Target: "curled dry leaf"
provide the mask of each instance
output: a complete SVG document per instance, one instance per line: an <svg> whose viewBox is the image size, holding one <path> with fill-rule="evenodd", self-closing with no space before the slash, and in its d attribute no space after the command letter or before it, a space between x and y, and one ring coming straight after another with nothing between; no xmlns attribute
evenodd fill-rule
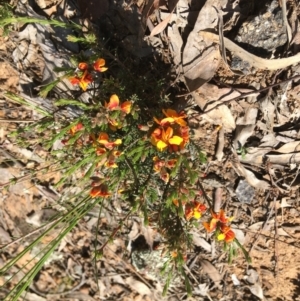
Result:
<svg viewBox="0 0 300 301"><path fill-rule="evenodd" d="M250 290L252 294L259 298L260 300L264 300L264 297L262 288L260 284L257 283L251 286L249 286L249 290Z"/></svg>
<svg viewBox="0 0 300 301"><path fill-rule="evenodd" d="M199 30L208 29L214 29L218 22L217 13L213 6L213 5L220 9L221 7L220 1L208 0L202 8L192 31L189 35L183 51L183 56L182 60L185 79L187 86L190 91L194 91L212 78L215 73L220 61L220 54L218 48L214 46L214 42L198 34Z"/></svg>
<svg viewBox="0 0 300 301"><path fill-rule="evenodd" d="M154 27L152 31L151 32L150 36L153 36L158 34L162 32L167 26L172 17L173 13L173 10L164 20Z"/></svg>
<svg viewBox="0 0 300 301"><path fill-rule="evenodd" d="M193 244L197 246L201 247L208 252L211 252L212 250L212 246L203 238L196 232L191 232L192 236Z"/></svg>
<svg viewBox="0 0 300 301"><path fill-rule="evenodd" d="M244 278L247 282L251 284L255 284L255 283L259 282L259 276L256 270L249 268L251 269L248 269L246 273L248 274L244 276Z"/></svg>
<svg viewBox="0 0 300 301"><path fill-rule="evenodd" d="M297 152L300 151L300 141L293 141L288 143L287 143L278 149L277 148L276 152L288 154L287 153Z"/></svg>
<svg viewBox="0 0 300 301"><path fill-rule="evenodd" d="M236 275L234 274L231 275L231 276L233 283L235 286L239 286L241 284Z"/></svg>
<svg viewBox="0 0 300 301"><path fill-rule="evenodd" d="M132 248L131 247L131 241L133 241L139 237L140 235L144 236L145 239L150 248L152 249L154 240L158 233L148 226L146 228L143 224L142 221L139 222L135 220L133 223L131 230L132 231L128 234L129 238L130 241L128 245L128 249Z"/></svg>
<svg viewBox="0 0 300 301"><path fill-rule="evenodd" d="M224 149L225 142L224 131L223 126L219 131L218 139L218 143L216 153L215 155L217 160L220 162L222 159L224 155L223 149Z"/></svg>
<svg viewBox="0 0 300 301"><path fill-rule="evenodd" d="M237 162L233 162L237 171L239 172L240 176L242 176L246 179L249 184L255 188L262 189L264 190L269 188L270 186L270 185L267 181L258 179L253 172L247 169L241 164Z"/></svg>
<svg viewBox="0 0 300 301"><path fill-rule="evenodd" d="M216 188L214 198L214 212L219 213L222 203L222 198L223 190L220 186L219 188Z"/></svg>
<svg viewBox="0 0 300 301"><path fill-rule="evenodd" d="M141 295L149 295L151 294L151 290L143 283L142 282L135 279L133 278L135 277L129 277L125 279L125 283L133 290L137 292Z"/></svg>
<svg viewBox="0 0 300 301"><path fill-rule="evenodd" d="M285 165L295 163L295 164L299 164L300 162L300 152L296 153L286 154L271 155L267 154L266 156L269 162L273 164Z"/></svg>
<svg viewBox="0 0 300 301"><path fill-rule="evenodd" d="M225 132L232 132L235 128L235 121L229 108L225 105L221 105L214 109L202 115L204 119L213 124L222 126ZM209 110L213 108L217 105L221 103L217 101L209 105L208 103L208 105L206 110Z"/></svg>
<svg viewBox="0 0 300 301"><path fill-rule="evenodd" d="M204 272L205 272L216 285L219 285L221 280L223 279L222 275L219 272L208 260L202 260L200 261Z"/></svg>
<svg viewBox="0 0 300 301"><path fill-rule="evenodd" d="M256 148L247 148L247 152L244 156L240 156L240 161L243 163L247 163L252 164L258 166L263 164L263 159L266 154L273 150L273 147L264 147L262 148L258 147Z"/></svg>
<svg viewBox="0 0 300 301"><path fill-rule="evenodd" d="M252 136L254 129L256 125L256 121L258 110L257 108L249 108L246 112L244 118L237 120L237 124L235 132L235 137L233 143L236 149L240 146L244 146L244 145L249 137Z"/></svg>

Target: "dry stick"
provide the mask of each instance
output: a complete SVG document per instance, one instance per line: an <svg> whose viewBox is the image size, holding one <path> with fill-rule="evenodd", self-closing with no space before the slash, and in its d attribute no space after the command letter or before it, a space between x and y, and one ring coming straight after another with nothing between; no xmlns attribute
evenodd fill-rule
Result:
<svg viewBox="0 0 300 301"><path fill-rule="evenodd" d="M277 216L276 199L276 197L274 197L274 205L275 221L275 226L274 243L274 252L275 264L274 268L275 276L276 278L278 274L278 265L279 257L277 241L278 237L278 231Z"/></svg>
<svg viewBox="0 0 300 301"><path fill-rule="evenodd" d="M268 90L271 88L275 87L293 80L300 79L300 75L298 75L282 81L281 82L272 84L266 87L251 91L252 92L243 93L240 95L231 99L227 100L222 102L202 113L200 113L200 116L205 114L223 105L239 99L242 98ZM189 95L197 91L197 89L194 91L190 92L186 94L181 95L177 95L176 97L180 97ZM217 99L216 101L218 101Z"/></svg>
<svg viewBox="0 0 300 301"><path fill-rule="evenodd" d="M112 250L109 246L106 247L112 252L113 256L117 257L117 258L123 262L125 266L129 269L145 284L150 288L153 289L155 289L152 284L147 281L143 276L134 269L132 265L125 261L124 259L114 252Z"/></svg>
<svg viewBox="0 0 300 301"><path fill-rule="evenodd" d="M273 210L271 209L270 213L269 214L267 219L259 231L257 232L256 233L255 238L254 236L254 241L250 248L248 253L249 253L250 256L252 250L258 241L258 237L262 234L261 233L263 230L265 226L268 222L271 216ZM265 199L266 200L267 200L270 194L270 193L269 191Z"/></svg>
<svg viewBox="0 0 300 301"><path fill-rule="evenodd" d="M49 292L45 293L40 291L33 286L35 285L30 285L30 287L28 287L34 291L34 292L40 296L44 297L51 296L65 296L70 294L76 291L86 283L85 274L83 273L79 284L78 284L71 289L63 292L57 293L53 293Z"/></svg>
<svg viewBox="0 0 300 301"><path fill-rule="evenodd" d="M265 91L276 86L286 83L293 80L300 79L300 75L298 75L293 77L292 77L279 83L275 83L263 88L256 90L250 92L244 93L234 98L222 102L202 113L199 114L202 115L203 115L223 105L239 99L242 98Z"/></svg>
<svg viewBox="0 0 300 301"><path fill-rule="evenodd" d="M36 120L28 120L12 119L0 119L0 123L3 123L1 122L6 123L32 123L38 121Z"/></svg>
<svg viewBox="0 0 300 301"><path fill-rule="evenodd" d="M43 229L48 227L50 226L59 220L61 217L58 218L40 227L25 235L5 245L0 247L1 252L2 251L8 247L26 238L27 238Z"/></svg>
<svg viewBox="0 0 300 301"><path fill-rule="evenodd" d="M48 168L53 165L55 165L58 163L53 163L45 167L35 171L29 174L16 178L11 178L11 181L5 183L1 183L0 186L0 188L12 184L19 183L25 181L32 176L36 175L39 172L43 170ZM64 168L59 168L52 171L50 171L46 174L48 175L55 172L62 170Z"/></svg>

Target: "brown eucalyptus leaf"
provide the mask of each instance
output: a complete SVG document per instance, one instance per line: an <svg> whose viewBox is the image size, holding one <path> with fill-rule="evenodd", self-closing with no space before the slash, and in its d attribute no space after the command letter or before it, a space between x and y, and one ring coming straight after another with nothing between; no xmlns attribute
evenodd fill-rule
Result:
<svg viewBox="0 0 300 301"><path fill-rule="evenodd" d="M283 236L292 237L282 228L278 228L277 230L277 234L281 236Z"/></svg>
<svg viewBox="0 0 300 301"><path fill-rule="evenodd" d="M212 281L214 281L215 284L219 284L219 283L223 278L222 276L216 268L207 260L202 260L200 261L204 272L209 276Z"/></svg>
<svg viewBox="0 0 300 301"><path fill-rule="evenodd" d="M151 290L143 283L142 282L137 280L133 277L129 277L125 279L125 283L133 290L137 292L142 295L149 295L151 294Z"/></svg>
<svg viewBox="0 0 300 301"><path fill-rule="evenodd" d="M199 33L200 30L214 29L218 22L217 12L213 7L221 8L220 1L212 0L208 0L200 11L193 30L189 35L183 51L183 68L186 84L190 91L194 91L211 79L214 75L221 59L220 56L219 46Z"/></svg>
<svg viewBox="0 0 300 301"><path fill-rule="evenodd" d="M283 208L288 207L292 207L292 205L288 204L287 201L287 197L283 197L281 201L280 207Z"/></svg>
<svg viewBox="0 0 300 301"><path fill-rule="evenodd" d="M212 246L203 238L197 233L195 232L191 232L192 236L193 244L197 246L201 247L208 252L211 252L212 248Z"/></svg>
<svg viewBox="0 0 300 301"><path fill-rule="evenodd" d="M273 103L272 102L270 97L267 97L260 101L260 107L263 114L264 119L266 124L267 129L269 130L273 129L274 124L275 112L275 107Z"/></svg>
<svg viewBox="0 0 300 301"><path fill-rule="evenodd" d="M167 26L172 17L173 11L164 19L164 20L154 27L152 31L151 32L150 36L153 36L158 34L162 32Z"/></svg>
<svg viewBox="0 0 300 301"><path fill-rule="evenodd" d="M268 158L268 162L272 163L273 164L285 165L294 163L296 164L300 163L300 152L297 153L281 154L272 155L274 154L267 154L266 157Z"/></svg>
<svg viewBox="0 0 300 301"><path fill-rule="evenodd" d="M286 153L284 154L291 153L292 153L300 151L300 141L291 141L293 142L289 142L284 145L278 149L276 151L280 153Z"/></svg>
<svg viewBox="0 0 300 301"><path fill-rule="evenodd" d="M264 300L264 297L262 288L260 284L256 283L254 285L250 286L249 287L250 290L252 294L259 298L260 300Z"/></svg>
<svg viewBox="0 0 300 301"><path fill-rule="evenodd" d="M240 165L240 167L239 171L241 171L249 184L255 188L263 189L264 190L269 188L270 186L270 184L266 181L258 179L253 172L247 169Z"/></svg>
<svg viewBox="0 0 300 301"><path fill-rule="evenodd" d="M247 163L252 164L257 166L262 164L263 163L263 159L266 154L273 150L273 148L271 147L258 148L260 147L256 148L247 148L247 152L244 156L240 156L240 161L243 163Z"/></svg>
<svg viewBox="0 0 300 301"><path fill-rule="evenodd" d="M234 118L229 108L225 105L221 105L205 114L202 115L204 119L215 125L221 125L223 128L225 132L232 132L235 128L236 127ZM214 107L221 102L213 102L215 103L207 105L207 110L209 110Z"/></svg>

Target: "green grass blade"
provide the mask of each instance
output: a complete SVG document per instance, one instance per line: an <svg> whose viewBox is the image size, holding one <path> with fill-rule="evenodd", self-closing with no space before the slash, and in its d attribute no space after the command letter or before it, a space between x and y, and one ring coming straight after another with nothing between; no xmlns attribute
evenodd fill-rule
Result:
<svg viewBox="0 0 300 301"><path fill-rule="evenodd" d="M52 117L52 114L51 114L37 106L30 103L23 98L20 97L14 93L10 92L8 92L4 93L4 97L5 96L13 101L17 102L19 104L27 106L35 110L43 115L48 117Z"/></svg>
<svg viewBox="0 0 300 301"><path fill-rule="evenodd" d="M91 110L92 108L92 107L88 105L78 101L78 100L61 99L58 100L54 102L56 103L53 103L57 106L61 106L72 105L77 106L85 110Z"/></svg>
<svg viewBox="0 0 300 301"><path fill-rule="evenodd" d="M9 18L4 18L0 20L0 27L2 27L13 24L18 23L28 24L31 23L36 23L44 25L52 25L57 27L68 28L80 29L82 28L81 25L76 24L72 22L71 24L67 24L63 22L53 19L50 20L46 19L37 18L29 17L7 17Z"/></svg>

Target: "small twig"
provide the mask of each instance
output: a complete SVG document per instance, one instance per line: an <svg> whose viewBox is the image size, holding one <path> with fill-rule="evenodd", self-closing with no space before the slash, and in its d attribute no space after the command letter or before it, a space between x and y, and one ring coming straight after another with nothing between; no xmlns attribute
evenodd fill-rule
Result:
<svg viewBox="0 0 300 301"><path fill-rule="evenodd" d="M128 158L126 157L128 156L124 156L125 160L126 163L132 172L134 179L136 188L136 192L138 191L140 184L135 170L132 164Z"/></svg>
<svg viewBox="0 0 300 301"><path fill-rule="evenodd" d="M276 197L274 197L274 205L275 221L275 226L274 243L274 256L275 262L274 260L275 267L274 265L275 278L278 274L278 265L279 255L277 242L278 236L278 231L277 216L276 199Z"/></svg>
<svg viewBox="0 0 300 301"><path fill-rule="evenodd" d="M71 289L70 290L59 293L44 293L35 288L34 285L31 285L30 288L31 289L37 294L40 296L44 297L51 296L65 296L70 294L76 291L77 290L86 283L85 275L83 272L80 283L79 284L75 286Z"/></svg>
<svg viewBox="0 0 300 301"><path fill-rule="evenodd" d="M29 120L13 119L0 119L0 123L30 123L37 122L37 120Z"/></svg>
<svg viewBox="0 0 300 301"><path fill-rule="evenodd" d="M249 250L249 254L250 254L252 250L258 241L258 238L261 234L264 229L265 225L267 225L268 222L272 214L273 210L271 209L270 211L267 219L264 223L260 230L257 232L256 233L255 238L254 236L254 241ZM270 193L269 191L265 199L266 200L267 200L270 194Z"/></svg>
<svg viewBox="0 0 300 301"><path fill-rule="evenodd" d="M199 180L198 178L197 184L200 188L202 192L204 197L208 203L211 210L212 209L213 211L213 207L211 199L209 198L204 189L200 181Z"/></svg>
<svg viewBox="0 0 300 301"><path fill-rule="evenodd" d="M288 82L292 80L300 79L300 75L297 75L286 80L282 81L279 83L275 83L263 88L260 88L260 89L245 93L242 94L229 100L226 100L220 103L204 112L199 115L201 115L205 114L225 104L227 104L233 101L235 101L241 98L243 98L251 95L254 93L258 93L269 90L269 89L274 87Z"/></svg>
<svg viewBox="0 0 300 301"><path fill-rule="evenodd" d="M202 113L200 113L200 116L206 114L211 111L225 104L227 104L233 101L240 100L238 99L243 98L249 96L253 94L260 93L268 90L271 88L275 87L293 80L300 79L300 75L296 75L296 76L290 78L286 80L280 81L282 82L272 84L266 87L255 90L245 93L243 93L240 95L231 99L224 101L223 101L215 106ZM189 95L197 91L197 89L186 94L178 95L175 97L181 97ZM219 100L214 100L217 101Z"/></svg>
<svg viewBox="0 0 300 301"><path fill-rule="evenodd" d="M47 166L33 172L23 176L16 178L10 178L12 179L8 182L4 183L0 183L0 188L9 185L16 183L19 183L25 181L29 178L35 176L33 175L37 175L40 172L46 169L51 167L52 166L56 165L59 163L54 163ZM48 172L47 174L50 175L48 174L54 173L63 169L64 168L59 168Z"/></svg>
<svg viewBox="0 0 300 301"><path fill-rule="evenodd" d="M114 238L117 233L118 233L121 228L122 228L123 224L132 213L132 210L130 210L123 219L119 222L119 226L115 228L109 237L106 241L100 248L100 249L96 251L99 252L103 251L103 250L107 245L110 241L110 240Z"/></svg>
<svg viewBox="0 0 300 301"><path fill-rule="evenodd" d="M220 211L222 200L222 195L223 191L221 187L217 188L216 187L214 198L214 211L215 213L219 213Z"/></svg>
<svg viewBox="0 0 300 301"><path fill-rule="evenodd" d="M53 224L57 222L61 217L58 218L40 227L25 235L5 245L1 247L0 248L1 252L2 251L12 245L19 242L24 239L27 238L43 229L49 227Z"/></svg>

